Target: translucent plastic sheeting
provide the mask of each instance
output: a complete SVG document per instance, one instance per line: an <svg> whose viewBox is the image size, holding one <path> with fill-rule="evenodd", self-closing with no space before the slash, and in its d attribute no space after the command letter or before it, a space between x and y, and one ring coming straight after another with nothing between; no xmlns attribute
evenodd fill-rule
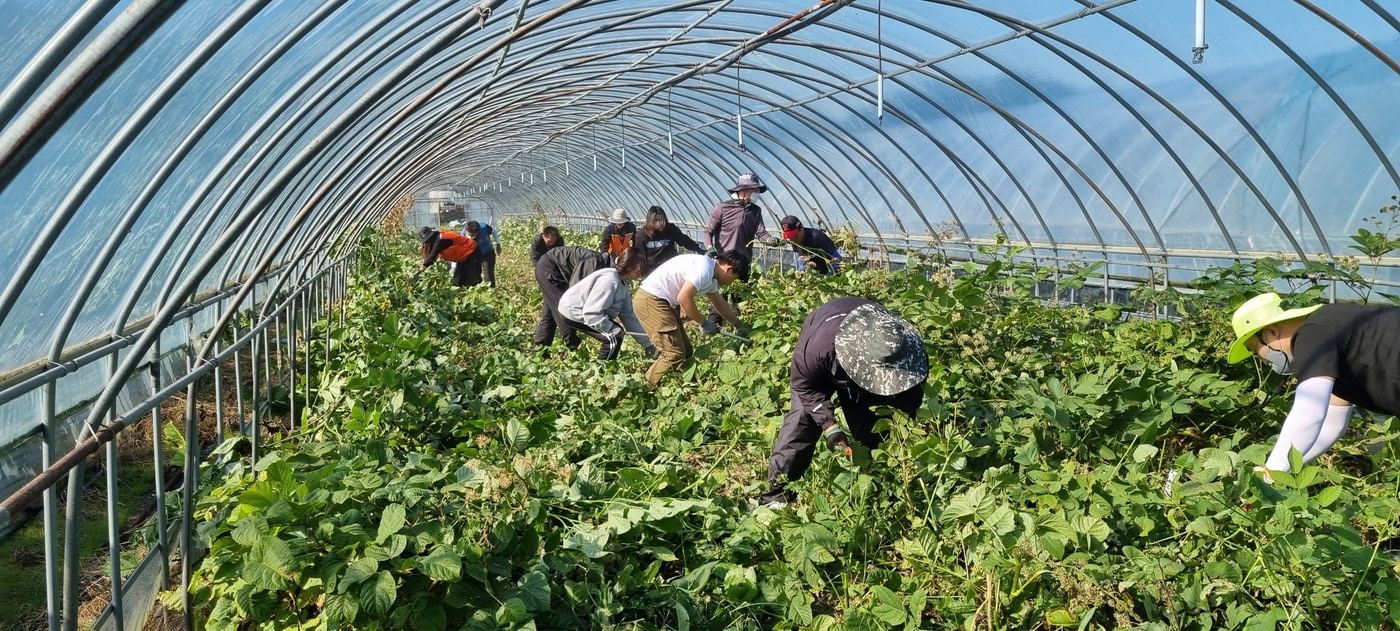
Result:
<svg viewBox="0 0 1400 631"><path fill-rule="evenodd" d="M1350 235L1399 191L1400 121L1391 113L1400 96L1400 0L1207 0L1202 43L1190 0L760 1L268 0L67 2L0 0L0 206L10 229L0 252L0 373L47 358L218 289L263 285L240 298L256 308L324 264L331 244L350 242L399 201L441 189L497 218L543 210L561 219L662 205L680 223L698 226L740 172L756 171L771 189L760 197L770 228L789 213L826 227L850 227L871 243L983 243L998 238L1060 255L1181 266L1270 255L1307 259L1349 254Z"/></svg>

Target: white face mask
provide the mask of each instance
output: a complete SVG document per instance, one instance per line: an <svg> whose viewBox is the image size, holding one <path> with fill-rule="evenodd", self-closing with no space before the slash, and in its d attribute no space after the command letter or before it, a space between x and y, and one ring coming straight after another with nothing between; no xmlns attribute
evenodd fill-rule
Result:
<svg viewBox="0 0 1400 631"><path fill-rule="evenodd" d="M666 221L654 221L652 224L653 227L658 230L663 229L666 225Z"/></svg>

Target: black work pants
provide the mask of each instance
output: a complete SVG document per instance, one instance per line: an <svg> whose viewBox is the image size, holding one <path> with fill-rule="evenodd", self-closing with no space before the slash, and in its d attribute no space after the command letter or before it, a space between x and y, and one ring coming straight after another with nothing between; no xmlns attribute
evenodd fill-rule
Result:
<svg viewBox="0 0 1400 631"><path fill-rule="evenodd" d="M556 330L558 330L566 346L571 349L577 348L580 342L576 328L564 326L564 318L558 313L558 305L563 293L568 289L568 281L550 258L542 257L536 265L535 275L544 302L539 323L537 325L533 339L537 345L546 346L553 342Z"/></svg>
<svg viewBox="0 0 1400 631"><path fill-rule="evenodd" d="M625 333L614 336L608 335L587 325L565 317L560 326L583 334L600 342L601 346L597 359L602 360L615 360L619 354L626 335Z"/></svg>
<svg viewBox="0 0 1400 631"><path fill-rule="evenodd" d="M790 502L793 496L786 488L787 481L800 479L809 468L824 429L806 413L794 395L790 409L785 415L770 458L768 473L770 488L759 499L760 504L772 501ZM886 434L873 429L880 417L873 408L888 405L913 417L923 401L923 386L921 384L905 392L890 396L880 396L856 388L842 389L839 395L839 406L844 414L849 437L872 450L887 438Z"/></svg>
<svg viewBox="0 0 1400 631"><path fill-rule="evenodd" d="M475 253L463 261L453 263L452 285L459 287L469 287L479 283L479 278L474 282L472 282L472 262L476 257Z"/></svg>

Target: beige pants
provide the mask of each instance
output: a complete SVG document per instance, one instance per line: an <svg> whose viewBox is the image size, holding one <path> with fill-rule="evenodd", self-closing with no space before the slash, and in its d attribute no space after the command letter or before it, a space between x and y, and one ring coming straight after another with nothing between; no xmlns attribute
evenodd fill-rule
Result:
<svg viewBox="0 0 1400 631"><path fill-rule="evenodd" d="M633 300L634 311L648 336L659 352L659 357L646 372L646 377L653 387L657 386L666 373L683 365L693 352L692 346L681 322L678 308L671 305L668 301L643 290L639 290Z"/></svg>

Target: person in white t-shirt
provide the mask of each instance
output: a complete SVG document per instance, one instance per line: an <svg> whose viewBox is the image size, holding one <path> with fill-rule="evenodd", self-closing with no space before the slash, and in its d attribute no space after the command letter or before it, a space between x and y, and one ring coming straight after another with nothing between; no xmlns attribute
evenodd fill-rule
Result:
<svg viewBox="0 0 1400 631"><path fill-rule="evenodd" d="M645 375L654 388L666 373L681 366L694 352L681 320L682 315L699 324L708 336L718 333L718 326L704 317L696 306L696 298L703 295L723 318L736 328L740 335L747 335L749 331L739 319L736 311L721 295L720 289L737 280L748 280L750 260L746 254L731 249L714 259L698 254L679 255L668 260L646 277L633 300L634 311L651 341L659 351L659 356Z"/></svg>
<svg viewBox="0 0 1400 631"><path fill-rule="evenodd" d="M643 333L643 329L634 312L627 282L640 277L644 258L639 247L630 247L623 250L614 267L603 268L587 276L567 289L559 299L558 312L565 320L561 323L601 342L602 346L598 356L599 360L612 360L617 357L628 333L639 336L639 341L648 357L654 357L657 351Z"/></svg>

